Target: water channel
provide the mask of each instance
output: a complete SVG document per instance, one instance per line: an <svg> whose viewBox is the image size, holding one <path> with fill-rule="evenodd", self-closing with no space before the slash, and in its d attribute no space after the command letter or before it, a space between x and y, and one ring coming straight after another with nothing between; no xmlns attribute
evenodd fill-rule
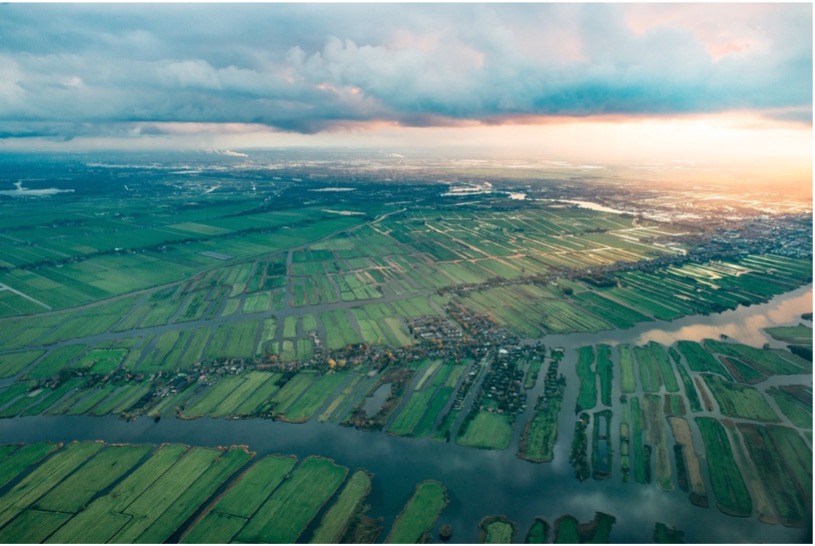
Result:
<svg viewBox="0 0 815 546"><path fill-rule="evenodd" d="M371 505L369 516L385 518L380 542L419 481L436 479L446 485L450 502L435 527L448 523L455 529L451 542L477 542L479 520L486 516L503 514L518 525L514 541L521 542L536 516L544 517L551 525L561 515L570 514L587 523L598 510L617 517L610 538L617 543L652 543L655 522L664 522L685 531L685 542L739 543L773 542L780 543L811 542L812 530L764 524L755 519L726 516L716 508L703 457L700 462L706 478L710 508L693 506L683 491L662 492L653 484L623 483L619 469L619 400L614 401L612 476L609 480L577 482L568 460L575 419L574 408L578 384L574 369L576 346L600 343L644 343L651 340L669 344L678 339L718 338L722 333L746 344L784 346L763 336L762 327L803 322L799 315L812 310L812 285L778 296L766 304L743 307L717 315L688 317L670 322L652 322L619 331L544 337L544 344L568 349L559 371L568 379L560 419L554 462L536 465L516 457L521 429L531 415L533 402L542 389L545 366L534 389L529 393L527 413L518 418L511 447L502 451L477 450L425 439L409 439L313 422L297 425L259 419L239 420L207 419L190 420L164 419L157 423L146 417L129 423L115 417L29 417L0 420L0 443L44 441L101 440L109 442L152 443L175 442L205 446L245 444L260 455L271 453L294 454L301 458L314 454L329 457L352 470L365 467L376 475L367 503ZM812 375L788 377L789 381L812 385ZM619 394L619 374L615 375L615 391ZM694 442L701 442L696 432Z"/></svg>

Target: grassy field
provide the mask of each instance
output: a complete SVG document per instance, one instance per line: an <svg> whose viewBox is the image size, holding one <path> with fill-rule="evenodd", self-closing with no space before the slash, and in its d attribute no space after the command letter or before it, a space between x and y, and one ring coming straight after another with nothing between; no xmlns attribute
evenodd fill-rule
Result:
<svg viewBox="0 0 815 546"><path fill-rule="evenodd" d="M27 509L20 514L9 524L0 530L0 539L4 543L39 543L43 541L71 518L72 514L44 511L36 509Z"/></svg>
<svg viewBox="0 0 815 546"><path fill-rule="evenodd" d="M413 495L397 517L390 532L384 542L389 543L418 543L424 534L430 531L443 510L448 503L445 486L435 481L425 481L418 485Z"/></svg>
<svg viewBox="0 0 815 546"><path fill-rule="evenodd" d="M645 426L645 417L640 406L639 398L635 397L629 398L629 406L631 417L631 453L634 463L634 475L637 482L642 483L650 483L651 479L651 451L650 447L644 446L642 442L642 436Z"/></svg>
<svg viewBox="0 0 815 546"><path fill-rule="evenodd" d="M535 462L549 462L553 460L555 446L558 434L558 421L565 385L565 379L562 375L558 375L558 361L552 360L549 365L544 384L544 392L536 402L535 413L525 427L520 441L519 454L521 458Z"/></svg>
<svg viewBox="0 0 815 546"><path fill-rule="evenodd" d="M34 350L15 353L11 353L0 355L0 379L12 377L16 375L26 368L38 358L44 354L43 350Z"/></svg>
<svg viewBox="0 0 815 546"><path fill-rule="evenodd" d="M600 396L602 404L610 407L612 403L613 381L613 364L611 360L611 346L601 344L597 346L596 372L600 383Z"/></svg>
<svg viewBox="0 0 815 546"><path fill-rule="evenodd" d="M704 379L724 415L765 422L779 422L780 420L759 391L751 387L726 381L716 375L705 374Z"/></svg>
<svg viewBox="0 0 815 546"><path fill-rule="evenodd" d="M736 358L755 370L767 376L812 373L812 363L805 360L787 351L776 349L758 349L745 345L733 343L728 343L712 340L705 340L704 345L709 351Z"/></svg>
<svg viewBox="0 0 815 546"><path fill-rule="evenodd" d="M275 489L284 481L296 462L295 457L267 456L254 464L235 481L212 507L189 528L181 542L190 543L227 543L235 536Z"/></svg>
<svg viewBox="0 0 815 546"><path fill-rule="evenodd" d="M596 406L597 396L597 374L592 368L595 361L595 355L593 346L585 346L578 349L578 361L576 366L576 370L579 380L579 391L575 410L576 414L588 409L592 409Z"/></svg>
<svg viewBox="0 0 815 546"><path fill-rule="evenodd" d="M487 544L510 544L514 542L515 528L515 524L510 521L504 516L490 516L481 520L480 525L480 531L479 542Z"/></svg>
<svg viewBox="0 0 815 546"><path fill-rule="evenodd" d="M37 379L48 378L57 374L61 369L70 367L73 360L84 352L88 348L86 345L78 344L65 346L50 352L45 356L30 370L26 373L29 377Z"/></svg>
<svg viewBox="0 0 815 546"><path fill-rule="evenodd" d="M128 472L151 450L148 446L109 446L93 457L84 465L37 502L38 509L54 512L64 512L77 513L97 492L102 490Z"/></svg>
<svg viewBox="0 0 815 546"><path fill-rule="evenodd" d="M253 456L245 447L233 447L226 451L195 480L144 532L140 534L136 541L142 543L161 543L167 540L173 532L177 529L227 480Z"/></svg>
<svg viewBox="0 0 815 546"><path fill-rule="evenodd" d="M188 447L175 444L169 444L161 447L146 461L111 490L109 494L93 501L86 509L79 513L48 539L48 543L72 543L76 542L101 543L111 540L117 532L130 522L132 516L123 513L129 506L152 487L158 487L157 484L161 479L186 452Z"/></svg>
<svg viewBox="0 0 815 546"><path fill-rule="evenodd" d="M237 535L236 539L242 542L253 542L292 543L297 540L309 523L334 494L346 477L348 470L327 459L316 457L308 457L291 473L291 477L283 482L259 508Z"/></svg>
<svg viewBox="0 0 815 546"><path fill-rule="evenodd" d="M554 543L559 544L575 544L581 542L578 532L578 527L579 523L577 519L569 515L562 516L555 521L555 536Z"/></svg>
<svg viewBox="0 0 815 546"><path fill-rule="evenodd" d="M512 424L510 418L504 415L494 414L479 411L468 425L465 431L460 431L456 441L460 446L473 447L485 449L506 449L509 445L511 439L512 429Z"/></svg>
<svg viewBox="0 0 815 546"><path fill-rule="evenodd" d="M706 417L697 417L695 420L702 436L705 447L706 457L711 484L719 509L730 515L746 517L752 514L752 501L734 457L726 432L722 426L717 420Z"/></svg>
<svg viewBox="0 0 815 546"><path fill-rule="evenodd" d="M738 429L744 437L747 448L764 485L775 507L775 511L782 523L787 526L802 527L811 517L811 508L807 506L807 496L804 490L800 490L795 477L787 466L781 453L775 445L769 433L765 427L740 422Z"/></svg>
<svg viewBox="0 0 815 546"><path fill-rule="evenodd" d="M647 425L646 436L648 444L653 451L655 462L655 479L657 487L664 491L672 491L674 487L672 480L671 463L666 439L665 420L662 408L662 399L659 395L645 394L643 398L643 409L645 413Z"/></svg>
<svg viewBox="0 0 815 546"><path fill-rule="evenodd" d="M104 446L100 443L88 442L69 444L55 453L32 471L0 498L0 526L4 525L31 506L41 497L59 484L66 477L92 457Z"/></svg>
<svg viewBox="0 0 815 546"><path fill-rule="evenodd" d="M634 364L634 359L632 350L630 346L626 344L622 344L618 346L620 360L621 376L621 389L623 393L628 394L635 393L637 385Z"/></svg>
<svg viewBox="0 0 815 546"><path fill-rule="evenodd" d="M692 371L697 372L709 372L716 373L730 380L730 376L721 363L699 344L691 341L678 341L677 346L678 350L684 357Z"/></svg>
<svg viewBox="0 0 815 546"><path fill-rule="evenodd" d="M52 443L41 442L19 446L2 446L2 456L0 456L2 463L3 471L0 475L0 488L4 486L17 476L17 475L28 467L37 463L60 447L61 445Z"/></svg>
<svg viewBox="0 0 815 546"><path fill-rule="evenodd" d="M344 383L349 377L347 373L337 372L329 372L318 377L294 400L288 404L278 406L277 410L280 414L280 419L290 422L305 422L328 400L334 391Z"/></svg>
<svg viewBox="0 0 815 546"><path fill-rule="evenodd" d="M702 412L702 407L698 393L689 374L680 359L679 354L674 348L670 348L669 352L679 373L680 379L684 389L684 394L692 412Z"/></svg>
<svg viewBox="0 0 815 546"><path fill-rule="evenodd" d="M676 443L682 447L683 464L687 475L687 479L690 491L690 499L693 504L705 507L708 506L705 483L702 476L700 466L699 459L695 449L692 433L688 422L684 418L676 417L667 417L672 430Z"/></svg>
<svg viewBox="0 0 815 546"><path fill-rule="evenodd" d="M791 386L773 387L768 388L766 392L771 396L781 411L790 421L795 426L801 428L812 429L812 422L813 418L812 407L812 388L800 385L789 385Z"/></svg>
<svg viewBox="0 0 815 546"><path fill-rule="evenodd" d="M337 544L348 529L361 504L370 491L372 476L364 470L358 470L353 474L336 500L323 517L310 542L323 544L330 543Z"/></svg>
<svg viewBox="0 0 815 546"><path fill-rule="evenodd" d="M812 344L812 328L803 324L799 324L795 326L783 326L767 328L764 330L775 339L790 344Z"/></svg>
<svg viewBox="0 0 815 546"><path fill-rule="evenodd" d="M539 544L548 543L549 539L550 527L548 523L542 518L535 518L535 519L526 536L524 542L528 544Z"/></svg>

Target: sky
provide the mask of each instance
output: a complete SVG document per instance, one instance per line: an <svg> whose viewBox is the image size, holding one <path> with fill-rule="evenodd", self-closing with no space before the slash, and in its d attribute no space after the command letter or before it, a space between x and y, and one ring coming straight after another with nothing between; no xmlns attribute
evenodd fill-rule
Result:
<svg viewBox="0 0 815 546"><path fill-rule="evenodd" d="M811 177L812 119L812 4L275 4L11 4L0 6L0 150L27 149L53 150L182 148L186 149L300 146L483 149L499 155L629 161L704 161L761 163Z"/></svg>

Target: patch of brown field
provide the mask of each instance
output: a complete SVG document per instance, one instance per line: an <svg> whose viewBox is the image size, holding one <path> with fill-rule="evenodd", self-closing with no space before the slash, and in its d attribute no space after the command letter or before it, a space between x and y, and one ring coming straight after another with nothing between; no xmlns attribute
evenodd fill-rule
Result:
<svg viewBox="0 0 815 546"><path fill-rule="evenodd" d="M709 506L704 481L700 469L698 457L694 448L692 434L687 420L681 417L670 416L668 419L675 439L677 443L683 446L683 452L684 456L691 489L690 499L693 504L705 507Z"/></svg>

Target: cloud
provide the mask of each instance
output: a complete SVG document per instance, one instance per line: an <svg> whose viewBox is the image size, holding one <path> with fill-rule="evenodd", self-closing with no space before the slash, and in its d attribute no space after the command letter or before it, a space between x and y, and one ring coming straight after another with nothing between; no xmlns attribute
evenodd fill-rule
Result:
<svg viewBox="0 0 815 546"><path fill-rule="evenodd" d="M505 123L544 116L685 115L741 110L766 111L772 119L809 123L812 98L811 6L804 4L770 5L531 5L283 5L154 5L149 10L127 5L37 5L0 5L0 123L32 126L19 134L34 134L47 123L49 131L62 129L64 139L94 131L118 135L126 124L172 123L261 124L276 129L307 134L384 123L415 127Z"/></svg>

